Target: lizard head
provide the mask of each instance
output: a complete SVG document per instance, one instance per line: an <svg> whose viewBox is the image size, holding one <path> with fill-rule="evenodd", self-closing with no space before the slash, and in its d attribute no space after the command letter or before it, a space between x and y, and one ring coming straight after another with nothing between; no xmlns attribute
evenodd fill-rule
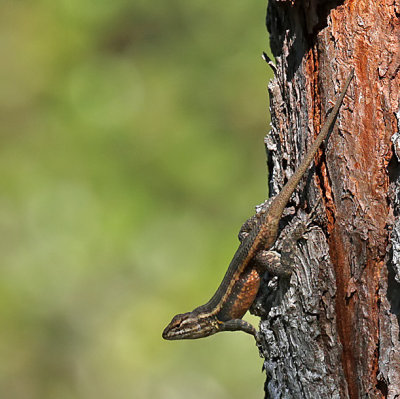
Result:
<svg viewBox="0 0 400 399"><path fill-rule="evenodd" d="M198 315L192 312L176 315L164 330L162 335L165 340L195 339L205 337L214 334L219 331L219 323L213 320L202 318Z"/></svg>

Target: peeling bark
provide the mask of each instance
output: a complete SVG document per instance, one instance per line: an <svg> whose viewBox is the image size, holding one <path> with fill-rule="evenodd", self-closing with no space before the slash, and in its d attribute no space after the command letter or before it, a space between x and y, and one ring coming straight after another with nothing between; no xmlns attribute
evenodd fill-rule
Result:
<svg viewBox="0 0 400 399"><path fill-rule="evenodd" d="M324 211L314 222L314 227L298 244L293 276L289 282L273 279L264 281L252 311L262 316L260 327L263 339L261 349L267 374L266 398L400 398L400 343L399 339L400 295L400 13L400 0L302 1L269 0L267 26L270 33L271 48L276 59L276 76L269 86L271 102L271 131L265 140L269 152L270 194L276 194L294 171L309 144L318 133L351 68L355 67L355 77L349 89L334 129L325 147L320 150L313 168L292 197L286 223L300 208L311 209L321 197Z"/></svg>

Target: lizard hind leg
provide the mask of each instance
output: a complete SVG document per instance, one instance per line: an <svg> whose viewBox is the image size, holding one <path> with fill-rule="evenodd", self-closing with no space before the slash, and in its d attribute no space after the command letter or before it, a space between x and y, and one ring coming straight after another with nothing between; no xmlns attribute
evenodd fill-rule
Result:
<svg viewBox="0 0 400 399"><path fill-rule="evenodd" d="M246 220L246 222L242 225L240 230L238 234L238 238L241 243L257 225L260 217L257 213L255 215Z"/></svg>
<svg viewBox="0 0 400 399"><path fill-rule="evenodd" d="M285 278L289 278L292 273L298 241L304 238L306 232L313 229L309 227L315 217L316 209L319 204L319 201L308 215L304 211L300 211L300 216L295 217L294 221L284 228L280 236L278 245L275 246L275 250L266 250L258 252L254 259L255 262L262 272L268 271L271 275Z"/></svg>
<svg viewBox="0 0 400 399"><path fill-rule="evenodd" d="M272 199L268 199L263 203L257 206L256 207L256 212L253 216L246 220L246 222L242 225L238 235L239 241L242 242L249 234L253 229L260 225L260 220L265 217L265 215L271 203Z"/></svg>
<svg viewBox="0 0 400 399"><path fill-rule="evenodd" d="M282 259L282 255L278 252L273 250L264 250L259 252L258 252L254 259L254 260L261 271L263 273L267 272L273 276L277 276L286 278L290 277L292 271L290 265L285 263L284 259Z"/></svg>

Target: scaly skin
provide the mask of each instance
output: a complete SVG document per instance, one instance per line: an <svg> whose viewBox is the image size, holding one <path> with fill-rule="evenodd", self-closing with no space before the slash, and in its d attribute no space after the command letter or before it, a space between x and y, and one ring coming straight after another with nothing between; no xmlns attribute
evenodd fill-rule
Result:
<svg viewBox="0 0 400 399"><path fill-rule="evenodd" d="M307 152L302 162L278 195L274 197L267 210L256 215L256 219L252 223L252 228L248 234L243 240L235 254L219 287L210 301L190 312L176 315L163 332L163 338L168 340L189 339L195 339L209 336L221 331L232 331L241 330L256 337L256 331L254 327L242 319L256 297L264 269L254 259L258 252L262 250L269 250L273 245L277 237L280 219L290 198L312 161L318 149L327 136L333 126L349 85L354 75L354 71L352 70L338 98L321 131Z"/></svg>

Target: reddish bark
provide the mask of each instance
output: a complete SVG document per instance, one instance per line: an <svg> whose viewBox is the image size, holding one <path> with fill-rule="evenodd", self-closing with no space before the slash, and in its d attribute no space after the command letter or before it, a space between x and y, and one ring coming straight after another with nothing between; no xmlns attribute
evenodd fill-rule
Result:
<svg viewBox="0 0 400 399"><path fill-rule="evenodd" d="M320 246L314 252L309 238L300 252L300 261L315 265L311 283L320 295L311 306L305 302L307 293L300 284L308 282L307 272L299 271L287 292L280 288L283 299L272 301L265 309L264 331L271 330L276 335L267 337L264 347L267 368L279 383L268 382L267 391L270 397L306 398L311 397L370 398L394 398L400 395L400 351L398 318L399 314L395 298L400 296L400 269L396 250L400 235L390 235L390 228L397 232L400 186L398 180L399 169L392 147L393 136L399 131L400 83L400 6L399 0L303 1L269 1L267 20L272 48L277 64L277 76L270 86L272 131L266 142L270 151L271 179L271 194L276 193L301 159L307 143L318 133L327 112L344 82L351 67L355 67L355 76L328 144L316 160L316 169L307 187L304 183L292 201L297 208L304 203L304 195L311 204L321 195L325 209L325 221L319 234L310 238L319 240ZM281 336L284 332L286 340L299 343L300 347L282 353ZM315 360L316 368L299 366L307 357ZM291 314L291 305L284 302L289 300L298 302L297 313ZM329 254L323 265L329 270L321 270L320 259L325 253ZM301 333L287 327L291 322L298 323ZM307 321L308 313L317 315L316 320ZM336 360L330 353L335 345L338 356ZM314 345L306 346L308 334ZM272 310L276 318L270 321ZM278 386L282 396L275 393ZM267 354L273 351L274 360ZM310 370L317 375L310 378ZM296 365L295 374L290 368ZM319 378L325 381L319 385Z"/></svg>

